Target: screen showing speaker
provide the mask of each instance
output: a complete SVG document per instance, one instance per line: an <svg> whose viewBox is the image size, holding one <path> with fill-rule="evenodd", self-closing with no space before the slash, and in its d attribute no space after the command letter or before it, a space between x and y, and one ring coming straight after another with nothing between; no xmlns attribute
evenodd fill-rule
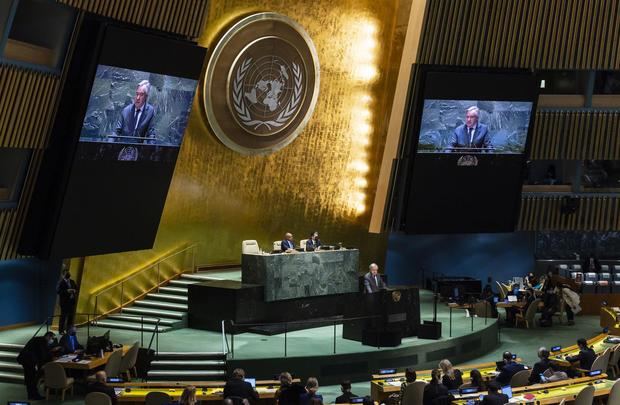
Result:
<svg viewBox="0 0 620 405"><path fill-rule="evenodd" d="M420 84L412 88L410 95L410 107L406 131L407 167L403 170L406 180L402 203L401 229L409 233L452 233L509 232L514 230L520 203L520 191L538 91L533 72L508 70L468 70L464 68L447 68L424 66L418 71Z"/></svg>

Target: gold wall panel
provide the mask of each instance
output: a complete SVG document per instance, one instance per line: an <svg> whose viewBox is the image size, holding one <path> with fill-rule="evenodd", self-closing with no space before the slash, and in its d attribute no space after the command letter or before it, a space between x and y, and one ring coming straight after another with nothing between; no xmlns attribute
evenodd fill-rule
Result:
<svg viewBox="0 0 620 405"><path fill-rule="evenodd" d="M202 30L208 7L209 0L58 0L56 1L76 8L122 21L154 29L178 34L191 38L198 38Z"/></svg>
<svg viewBox="0 0 620 405"><path fill-rule="evenodd" d="M531 159L557 159L580 160L596 159L601 160L620 160L620 140L618 136L620 132L620 111L616 110L597 110L568 111L564 110L537 110L532 137L532 148L530 154Z"/></svg>
<svg viewBox="0 0 620 405"><path fill-rule="evenodd" d="M375 189L409 14L411 0L395 1L355 0L301 0L293 2L282 0L223 0L211 2L206 27L199 42L209 48L222 30L238 18L254 12L271 11L288 15L302 25L312 38L317 49L321 68L320 96L313 116L305 130L291 145L269 156L242 156L219 143L209 128L199 103L203 94L197 94L153 250L99 256L86 258L78 311L92 310L91 296L112 280L124 277L152 262L193 242L198 242L197 264L222 263L240 263L241 240L256 239L264 250L271 250L273 241L280 240L286 231L293 232L297 241L306 238L311 231L318 230L324 243L343 242L346 246L361 248L363 269L369 261L382 262L385 251L384 236L368 234L371 204ZM114 304L99 304L102 311Z"/></svg>
<svg viewBox="0 0 620 405"><path fill-rule="evenodd" d="M428 0L419 63L503 67L563 69L620 69L620 0Z"/></svg>

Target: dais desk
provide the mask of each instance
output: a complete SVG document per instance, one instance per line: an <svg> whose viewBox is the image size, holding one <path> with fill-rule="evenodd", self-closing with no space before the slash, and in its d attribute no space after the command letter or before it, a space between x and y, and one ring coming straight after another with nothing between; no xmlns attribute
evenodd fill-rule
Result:
<svg viewBox="0 0 620 405"><path fill-rule="evenodd" d="M131 346L126 345L125 344L122 348L118 348L111 352L105 352L103 357L90 356L79 361L72 361L78 356L74 354L64 355L54 360L54 362L61 364L65 369L79 370L84 371L88 371L97 368L106 364L114 351L122 350L122 353L124 356Z"/></svg>
<svg viewBox="0 0 620 405"><path fill-rule="evenodd" d="M568 347L563 348L559 353L555 353L550 356L550 360L560 365L568 368L571 364L563 358L567 356L573 356L579 354L579 349L577 345L573 345ZM607 348L615 347L615 344L605 342L606 338L614 335L601 334L587 340L589 346L592 347L596 354L599 355L603 353Z"/></svg>

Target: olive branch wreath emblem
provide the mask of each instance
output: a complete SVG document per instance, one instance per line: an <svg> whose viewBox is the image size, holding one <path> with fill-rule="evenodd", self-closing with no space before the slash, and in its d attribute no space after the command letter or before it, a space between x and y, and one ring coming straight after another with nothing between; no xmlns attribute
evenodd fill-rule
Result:
<svg viewBox="0 0 620 405"><path fill-rule="evenodd" d="M265 121L254 119L251 115L249 110L244 101L243 92L243 81L252 62L252 58L247 58L241 64L236 71L233 83L233 106L238 115L239 120L245 125L256 130L264 125L268 130L272 130L272 127L280 127L290 120L296 111L302 99L302 73L299 65L292 63L294 82L294 87L293 96L287 105L274 120Z"/></svg>

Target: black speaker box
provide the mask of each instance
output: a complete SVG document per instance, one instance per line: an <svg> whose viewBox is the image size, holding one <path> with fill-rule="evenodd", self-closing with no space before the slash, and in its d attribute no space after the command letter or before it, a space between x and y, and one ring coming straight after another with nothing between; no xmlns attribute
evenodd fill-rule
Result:
<svg viewBox="0 0 620 405"><path fill-rule="evenodd" d="M418 338L423 339L431 339L436 340L441 338L442 332L442 326L441 322L425 321L420 325L418 327Z"/></svg>
<svg viewBox="0 0 620 405"><path fill-rule="evenodd" d="M385 330L367 329L363 331L362 340L363 345L378 347L396 347L400 345L402 341L402 332L399 330Z"/></svg>

